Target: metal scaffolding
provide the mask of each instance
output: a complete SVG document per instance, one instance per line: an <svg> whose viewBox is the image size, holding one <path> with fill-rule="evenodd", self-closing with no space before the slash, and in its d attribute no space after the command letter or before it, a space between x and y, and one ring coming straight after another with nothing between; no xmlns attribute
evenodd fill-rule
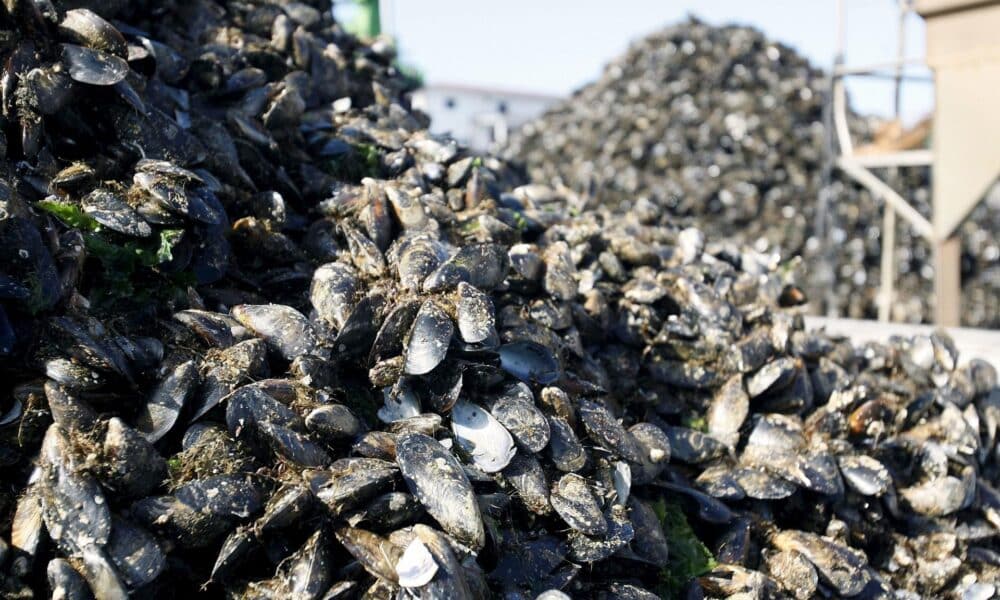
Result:
<svg viewBox="0 0 1000 600"><path fill-rule="evenodd" d="M827 160L825 166L826 183L834 170L840 170L884 202L881 247L881 277L878 304L879 321L890 319L895 277L894 249L897 213L932 246L934 258L934 321L941 325L957 326L960 319L960 242L955 232L1000 173L1000 145L995 142L1000 132L1000 55L1000 0L898 0L898 40L896 61L850 69L843 64L846 45L846 0L837 0L837 46L825 115ZM925 64L924 60L904 57L906 17L918 12L927 22L927 65L934 70L935 100L933 149L900 150L870 155L856 155L848 127L845 82L846 77L892 78L895 86L894 102L895 116L899 119L902 81L927 78L907 71L911 67ZM932 219L924 218L899 192L872 171L887 168L891 177L896 168L917 166L933 167ZM816 225L826 245L828 293L834 293L831 253L830 185L820 197ZM835 306L829 297L827 307Z"/></svg>
<svg viewBox="0 0 1000 600"><path fill-rule="evenodd" d="M881 279L877 303L879 321L890 320L894 294L895 266L894 257L896 218L897 212L924 238L933 243L931 223L918 212L898 191L874 173L873 169L888 169L891 174L900 167L928 166L932 165L932 152L923 149L895 151L876 154L856 155L848 126L848 110L844 80L849 77L867 77L892 79L894 87L894 118L898 120L901 112L902 84L906 79L927 80L926 76L911 73L907 69L925 64L923 59L905 58L906 18L913 10L911 0L897 0L898 12L897 55L894 61L864 66L847 67L844 63L846 47L846 0L837 0L837 49L831 76L827 110L827 150L831 155L828 160L827 174L835 169L843 172L884 202L881 242ZM831 233L830 200L828 191L821 199L822 227L829 254L832 248ZM830 280L829 293L834 293L834 286Z"/></svg>

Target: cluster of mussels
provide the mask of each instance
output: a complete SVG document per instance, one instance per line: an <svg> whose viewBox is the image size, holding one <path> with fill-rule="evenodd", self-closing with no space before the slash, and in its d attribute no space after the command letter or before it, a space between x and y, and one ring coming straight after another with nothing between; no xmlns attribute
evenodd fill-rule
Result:
<svg viewBox="0 0 1000 600"><path fill-rule="evenodd" d="M0 9L3 128L0 197L0 595L12 598L228 597L233 598L700 598L993 596L1000 580L1000 494L996 491L1000 398L995 369L979 360L960 365L950 339L937 335L860 348L803 328L794 308L805 298L777 257L664 223L655 204L639 201L630 211L583 210L583 200L563 190L525 184L503 163L426 134L426 119L407 108L408 80L396 73L390 46L353 39L332 20L328 3L196 0L173 3L5 1Z"/></svg>
<svg viewBox="0 0 1000 600"><path fill-rule="evenodd" d="M884 203L840 173L825 171L823 109L828 93L828 78L795 51L746 26L715 27L692 19L645 37L605 68L603 76L513 135L505 154L523 161L535 182L557 182L592 194L599 203L630 207L637 198L646 198L663 207L669 220L685 219L715 238L740 239L761 249L774 248L786 256L801 255L819 267L829 262L832 272L813 268L802 282L814 304L824 302L844 317L875 318L880 277L881 227ZM1000 327L1000 205L997 186L959 229L962 238L963 320L967 326ZM896 235L896 293L893 320L917 322L929 320L932 274L930 246L905 223L898 224ZM891 177L891 182L925 217L930 214L928 169L906 167ZM827 243L817 217L820 194L828 194L832 226ZM872 123L852 116L850 122L856 143L872 134Z"/></svg>

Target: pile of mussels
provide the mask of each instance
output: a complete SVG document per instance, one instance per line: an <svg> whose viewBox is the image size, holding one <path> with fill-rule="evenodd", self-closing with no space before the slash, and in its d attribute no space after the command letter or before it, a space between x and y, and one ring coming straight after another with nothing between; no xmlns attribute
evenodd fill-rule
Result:
<svg viewBox="0 0 1000 600"><path fill-rule="evenodd" d="M997 490L1000 395L995 368L976 359L961 365L951 340L935 335L859 347L802 327L794 267L771 255L670 224L655 203L638 199L628 211L584 210L585 201L565 190L525 184L500 160L470 155L452 141L427 135L426 118L408 109L409 81L397 73L387 43L360 43L332 21L328 3L193 0L171 3L4 1L0 21L3 60L0 204L0 594L8 598L226 597L231 598L624 598L993 597L1000 584L1000 494Z"/></svg>
<svg viewBox="0 0 1000 600"><path fill-rule="evenodd" d="M832 273L814 267L802 282L816 309L831 308L842 316L875 318L880 274L882 202L838 172L825 171L823 109L829 86L826 76L793 50L748 27L715 27L693 19L645 37L607 66L600 78L513 135L505 154L524 163L536 182L558 182L593 196L598 203L628 208L640 197L664 207L669 221L684 219L714 238L739 239L760 249L776 249L787 257L801 255L814 265L831 264ZM958 230L962 238L963 322L971 326L1000 328L1000 185L996 187ZM918 322L930 319L933 275L930 246L906 223L898 220L894 320ZM928 170L907 167L892 177L892 183L925 217L930 214ZM821 192L829 195L832 225L827 246L816 215ZM865 119L851 117L855 143L870 137L874 125Z"/></svg>

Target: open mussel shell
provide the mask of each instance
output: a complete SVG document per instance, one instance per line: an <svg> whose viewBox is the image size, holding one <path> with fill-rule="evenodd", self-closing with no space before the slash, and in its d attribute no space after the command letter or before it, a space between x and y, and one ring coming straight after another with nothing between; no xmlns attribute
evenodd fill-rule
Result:
<svg viewBox="0 0 1000 600"><path fill-rule="evenodd" d="M402 588L416 588L428 584L434 577L440 568L425 544L417 537L406 547L395 566L397 581Z"/></svg>
<svg viewBox="0 0 1000 600"><path fill-rule="evenodd" d="M396 566L403 553L401 548L379 535L356 527L343 527L335 532L336 538L345 549L370 573L377 578L383 579L398 584Z"/></svg>
<svg viewBox="0 0 1000 600"><path fill-rule="evenodd" d="M447 597L460 598L473 597L466 575L466 570L458 560L449 542L443 534L423 524L415 524L414 529L415 536L425 547L438 568L429 582L423 586L415 588L410 588L418 597L427 598Z"/></svg>
<svg viewBox="0 0 1000 600"><path fill-rule="evenodd" d="M0 523L0 596L116 598L191 594L233 598L651 598L670 593L687 597L979 597L994 593L1000 395L995 368L963 357L944 331L855 347L846 339L804 328L804 264L788 256L816 254L807 199L820 190L823 76L791 51L744 27L715 28L693 20L640 43L638 52L608 68L603 87L527 127L563 156L513 164L428 132L390 43L347 36L326 3L236 1L139 3L8 0L4 11L0 204ZM996 246L980 227L992 214L988 205L966 219L969 319L981 319L995 304L981 286ZM837 181L837 214L852 265L878 249L875 237L858 245L876 201ZM821 291L865 313L871 279ZM922 264L926 250L902 240L903 266ZM871 125L849 117L853 131L867 138ZM586 156L588 136L600 142L599 159ZM724 216L731 229L710 226L707 215ZM566 116L556 136L544 124ZM922 276L901 269L901 283ZM917 315L903 300L893 310Z"/></svg>
<svg viewBox="0 0 1000 600"><path fill-rule="evenodd" d="M470 402L459 401L451 409L451 427L459 444L471 457L475 465L487 473L494 473L505 468L516 453L513 438L500 422L484 409Z"/></svg>

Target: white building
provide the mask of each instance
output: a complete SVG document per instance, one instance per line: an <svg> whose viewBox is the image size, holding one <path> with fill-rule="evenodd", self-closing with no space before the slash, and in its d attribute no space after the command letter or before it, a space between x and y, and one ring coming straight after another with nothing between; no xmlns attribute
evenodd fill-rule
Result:
<svg viewBox="0 0 1000 600"><path fill-rule="evenodd" d="M539 116L548 108L558 101L560 97L543 94L455 84L429 84L413 94L413 106L428 114L432 120L430 130L435 133L448 133L461 142L476 150L486 151L496 144L504 144L510 131Z"/></svg>

